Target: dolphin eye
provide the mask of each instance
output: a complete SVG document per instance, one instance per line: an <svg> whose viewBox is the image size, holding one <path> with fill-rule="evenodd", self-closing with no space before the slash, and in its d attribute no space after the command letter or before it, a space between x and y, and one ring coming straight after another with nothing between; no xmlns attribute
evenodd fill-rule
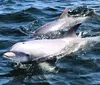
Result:
<svg viewBox="0 0 100 85"><path fill-rule="evenodd" d="M25 55L28 57L31 55L27 54Z"/></svg>

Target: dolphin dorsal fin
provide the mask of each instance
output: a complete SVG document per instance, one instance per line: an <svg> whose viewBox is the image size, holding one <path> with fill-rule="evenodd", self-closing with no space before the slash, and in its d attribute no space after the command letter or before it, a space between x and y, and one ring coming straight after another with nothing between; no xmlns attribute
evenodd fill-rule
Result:
<svg viewBox="0 0 100 85"><path fill-rule="evenodd" d="M60 16L59 19L61 19L69 16L67 16L67 15L70 10L67 8L65 8L63 12Z"/></svg>
<svg viewBox="0 0 100 85"><path fill-rule="evenodd" d="M80 22L79 24L75 25L69 29L67 35L65 36L70 37L76 37L77 35L76 36L76 31L79 27L81 24Z"/></svg>

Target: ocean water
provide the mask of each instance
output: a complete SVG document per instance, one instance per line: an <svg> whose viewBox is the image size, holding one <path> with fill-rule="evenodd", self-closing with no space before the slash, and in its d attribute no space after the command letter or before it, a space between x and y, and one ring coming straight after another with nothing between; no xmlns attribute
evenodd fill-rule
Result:
<svg viewBox="0 0 100 85"><path fill-rule="evenodd" d="M100 35L100 0L0 0L0 85L100 85L100 45L98 44L95 49L96 50L91 50L91 51L84 54L82 54L78 56L74 56L63 59L61 59L56 63L55 67L56 67L60 68L53 72L46 72L42 71L42 74L39 69L35 70L40 72L35 72L32 70L37 68L30 68L30 70L18 69L13 69L12 63L11 65L9 62L9 60L3 59L2 54L3 56L3 53L10 49L11 46L17 42L26 40L30 38L30 36L24 34L19 31L21 27L22 27L28 30L33 31L37 29L42 25L48 22L55 20L59 17L62 12L66 7L72 9L78 6L82 6L85 5L92 9L96 10L96 12L95 16L91 18L92 19L83 24L82 25L78 31L79 33L80 31L84 32L84 36L89 36L89 37L93 36L97 36Z"/></svg>

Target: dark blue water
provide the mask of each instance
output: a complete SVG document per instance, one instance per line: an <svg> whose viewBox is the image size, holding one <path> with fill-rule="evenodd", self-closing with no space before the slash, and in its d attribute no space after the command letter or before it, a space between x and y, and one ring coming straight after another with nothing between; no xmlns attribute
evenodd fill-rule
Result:
<svg viewBox="0 0 100 85"><path fill-rule="evenodd" d="M13 44L18 42L21 41L29 39L29 36L23 34L19 31L20 27L23 27L30 31L30 29L33 31L45 23L52 21L58 18L59 16L66 7L69 8L73 9L74 7L86 5L90 8L94 9L97 11L94 17L91 18L91 20L85 23L80 27L79 31L83 31L85 36L95 36L100 35L100 1L98 0L0 0L0 75L4 75L5 76L0 76L0 85L100 85L100 45L97 46L98 48L94 50L92 50L83 55L70 57L66 59L62 59L57 62L55 67L59 67L59 70L55 72L40 73L36 75L34 75L33 71L26 72L28 71L18 69L18 70L12 68L10 64L9 66L8 60L2 58L2 54L8 50ZM5 75L5 74L9 74L10 75ZM28 75L32 74L31 75L31 76Z"/></svg>

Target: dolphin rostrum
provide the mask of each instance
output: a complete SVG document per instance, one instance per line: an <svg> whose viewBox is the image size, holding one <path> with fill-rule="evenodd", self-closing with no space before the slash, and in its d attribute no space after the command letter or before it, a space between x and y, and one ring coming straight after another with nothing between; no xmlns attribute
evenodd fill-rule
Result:
<svg viewBox="0 0 100 85"><path fill-rule="evenodd" d="M26 62L39 61L43 61L54 58L56 56L63 55L61 54L70 55L72 53L73 53L82 49L82 50L86 48L86 49L96 44L94 43L98 41L96 40L100 40L100 36L96 37L93 37L81 38L77 36L75 31L78 27L79 26L81 25L79 24L77 24L77 25L73 27L68 31L68 35L64 38L56 39L51 39L35 40L31 40L29 41L16 43L16 44L12 46L12 47L9 51L9 52L4 53L3 57L4 55L4 57L15 61L22 62Z"/></svg>

